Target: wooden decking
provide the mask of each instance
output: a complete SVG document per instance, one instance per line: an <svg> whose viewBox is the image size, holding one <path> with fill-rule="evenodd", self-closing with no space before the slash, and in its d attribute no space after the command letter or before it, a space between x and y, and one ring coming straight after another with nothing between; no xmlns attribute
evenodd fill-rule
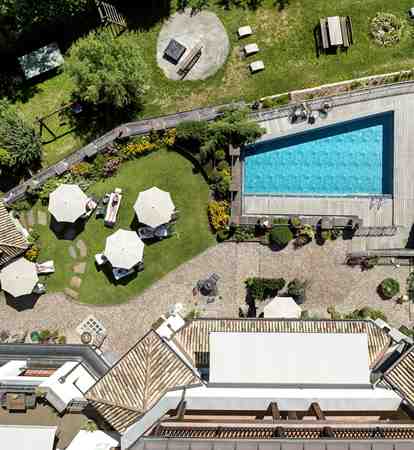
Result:
<svg viewBox="0 0 414 450"><path fill-rule="evenodd" d="M287 116L270 118L259 122L267 131L261 140L289 135L319 127L390 111L394 111L394 163L393 198L382 198L381 202L370 198L358 197L353 198L313 197L288 197L244 195L242 203L242 214L247 216L278 215L282 214L293 215L357 215L363 220L363 226L372 227L385 227L394 226L410 228L414 220L414 159L410 151L414 137L414 129L410 120L414 115L414 94L408 93L404 95L387 96L370 100L366 98L362 101L333 107L326 119L317 118L316 124L312 126L306 123L291 124Z"/></svg>

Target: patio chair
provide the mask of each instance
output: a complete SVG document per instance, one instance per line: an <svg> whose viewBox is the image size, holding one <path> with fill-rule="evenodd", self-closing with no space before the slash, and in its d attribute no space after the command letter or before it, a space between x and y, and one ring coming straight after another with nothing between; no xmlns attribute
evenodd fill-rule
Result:
<svg viewBox="0 0 414 450"><path fill-rule="evenodd" d="M265 68L264 64L262 60L259 60L255 61L248 65L252 74L256 73L265 69Z"/></svg>
<svg viewBox="0 0 414 450"><path fill-rule="evenodd" d="M95 261L96 263L99 267L103 265L107 262L107 259L103 253L97 253L99 254L95 254Z"/></svg>
<svg viewBox="0 0 414 450"><path fill-rule="evenodd" d="M102 204L97 207L95 211L95 218L97 219L104 218L106 213L106 205Z"/></svg>
<svg viewBox="0 0 414 450"><path fill-rule="evenodd" d="M218 274L214 273L212 273L209 278L213 280L215 282L219 281L220 280L220 276Z"/></svg>
<svg viewBox="0 0 414 450"><path fill-rule="evenodd" d="M46 293L46 285L42 283L37 283L33 290L33 294L40 295Z"/></svg>
<svg viewBox="0 0 414 450"><path fill-rule="evenodd" d="M249 26L243 26L239 28L237 32L239 39L247 37L251 35L252 35L253 32L251 27Z"/></svg>
<svg viewBox="0 0 414 450"><path fill-rule="evenodd" d="M259 52L259 48L257 44L256 43L252 43L244 46L244 50L243 48L246 57L250 56Z"/></svg>
<svg viewBox="0 0 414 450"><path fill-rule="evenodd" d="M155 233L153 228L146 226L138 229L137 233L140 239L144 240L147 239L152 239L155 237Z"/></svg>
<svg viewBox="0 0 414 450"><path fill-rule="evenodd" d="M117 268L113 268L112 271L114 277L116 281L117 281L130 275L134 273L135 271L134 269L126 270L127 269Z"/></svg>
<svg viewBox="0 0 414 450"><path fill-rule="evenodd" d="M50 274L55 272L54 261L52 260L48 260L50 261L46 261L43 263L37 263L36 265L36 269L38 274Z"/></svg>
<svg viewBox="0 0 414 450"><path fill-rule="evenodd" d="M169 236L168 228L164 225L161 225L154 230L154 234L157 238L161 239L166 238Z"/></svg>

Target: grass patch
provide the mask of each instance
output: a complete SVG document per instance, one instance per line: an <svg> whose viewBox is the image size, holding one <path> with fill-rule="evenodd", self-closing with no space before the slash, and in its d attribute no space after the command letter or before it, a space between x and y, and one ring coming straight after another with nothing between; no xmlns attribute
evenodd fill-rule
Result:
<svg viewBox="0 0 414 450"><path fill-rule="evenodd" d="M144 110L136 113L137 118L169 113L203 106L220 104L242 99L249 101L283 92L364 76L413 68L414 64L412 25L407 23L406 12L412 5L411 0L371 0L367 1L347 0L336 2L329 0L313 0L311 9L308 0L291 0L289 5L280 12L273 0L265 0L263 6L254 11L237 8L226 10L213 1L211 9L218 14L228 33L231 44L230 54L225 66L209 79L202 81L172 81L167 79L156 63L156 44L161 22L154 19L156 11L152 10L151 23L140 27L139 39L146 61L152 69L150 90L146 96ZM317 57L313 32L320 18L332 15L348 15L352 17L355 44L347 52ZM38 92L28 101L19 105L22 111L30 122L36 115L48 113L70 97L72 85L65 75L60 75L37 85ZM382 48L375 44L369 29L370 20L380 11L392 13L406 23L399 44L389 48ZM82 139L72 133L45 146L44 164L52 163L82 144ZM265 62L266 70L252 76L246 67L253 58L241 59L240 48L250 42L256 42L260 48L259 57ZM236 35L238 26L250 24L256 32L246 40L238 41ZM165 17L165 11L160 11L159 17ZM60 131L66 131L64 125Z"/></svg>
<svg viewBox="0 0 414 450"><path fill-rule="evenodd" d="M81 275L80 302L92 304L115 304L124 302L138 294L179 265L199 254L214 243L214 239L209 229L206 210L208 199L208 187L201 175L192 173L192 164L179 154L163 150L125 163L116 176L98 183L91 188L91 192L101 196L117 187L123 188L123 195L119 219L114 229L105 228L102 219L96 220L93 216L87 223L84 230L78 237L86 243L88 250L86 274ZM134 217L133 205L139 192L154 185L170 192L180 215L176 228L179 235L150 245L145 245L144 256L145 269L126 284L114 285L102 271L97 271L94 262L94 255L103 251L106 237L121 227L129 230ZM74 275L72 268L75 262L70 256L68 249L73 242L58 240L49 228L37 225L35 229L40 233L40 242L41 248L40 261L51 259L55 261L56 273L46 279L49 292L61 292L65 287L69 287L70 278ZM46 211L46 207L37 207Z"/></svg>

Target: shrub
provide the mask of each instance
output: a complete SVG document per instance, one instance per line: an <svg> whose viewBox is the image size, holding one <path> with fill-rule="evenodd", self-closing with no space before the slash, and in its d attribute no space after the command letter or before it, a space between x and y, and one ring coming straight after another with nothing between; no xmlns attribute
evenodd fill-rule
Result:
<svg viewBox="0 0 414 450"><path fill-rule="evenodd" d="M204 121L186 121L178 124L176 128L176 141L185 146L188 151L194 153L198 152L199 148L198 148L201 144L207 138L208 128L208 122Z"/></svg>
<svg viewBox="0 0 414 450"><path fill-rule="evenodd" d="M402 29L402 21L393 14L381 12L378 12L375 17L371 21L370 30L376 44L385 47L394 46L400 41Z"/></svg>
<svg viewBox="0 0 414 450"><path fill-rule="evenodd" d="M216 232L219 230L224 229L228 224L230 218L229 213L229 205L227 201L216 201L214 200L209 202L208 207L208 215L211 227Z"/></svg>
<svg viewBox="0 0 414 450"><path fill-rule="evenodd" d="M291 217L290 219L290 223L292 227L296 230L297 230L301 229L302 225L302 222L300 218L298 217Z"/></svg>
<svg viewBox="0 0 414 450"><path fill-rule="evenodd" d="M230 230L224 229L220 229L222 230L218 230L217 235L217 240L218 242L222 242L226 240L230 237Z"/></svg>
<svg viewBox="0 0 414 450"><path fill-rule="evenodd" d="M306 281L302 281L296 278L290 282L289 283L287 287L287 292L290 297L294 298L295 301L299 304L303 304L305 300L306 286L307 288L308 282Z"/></svg>
<svg viewBox="0 0 414 450"><path fill-rule="evenodd" d="M122 148L122 153L128 158L140 156L147 154L157 149L157 145L150 141L149 137L145 136L140 138L135 142L129 143Z"/></svg>
<svg viewBox="0 0 414 450"><path fill-rule="evenodd" d="M281 278L266 278L252 277L245 280L245 285L251 297L255 300L261 301L267 298L273 297L277 296L278 292L282 290L286 283L285 279Z"/></svg>
<svg viewBox="0 0 414 450"><path fill-rule="evenodd" d="M71 167L70 171L73 176L85 177L89 177L91 174L93 166L90 163L86 162L81 162Z"/></svg>
<svg viewBox="0 0 414 450"><path fill-rule="evenodd" d="M277 226L279 227L274 227L269 234L269 241L270 245L280 247L278 248L282 248L284 247L293 239L293 235L291 231L288 226Z"/></svg>
<svg viewBox="0 0 414 450"><path fill-rule="evenodd" d="M387 319L387 318L383 312L379 309L375 309L370 307L362 307L364 308L354 310L350 313L343 315L343 319L349 320L353 320L370 319L375 320L379 318L385 321L386 323Z"/></svg>
<svg viewBox="0 0 414 450"><path fill-rule="evenodd" d="M398 281L392 278L385 278L381 283L379 287L380 292L383 298L388 299L390 299L396 295L400 292L400 286Z"/></svg>
<svg viewBox="0 0 414 450"><path fill-rule="evenodd" d="M364 258L361 263L361 268L364 270L368 270L374 268L378 263L379 258L376 256L372 256L370 257Z"/></svg>
<svg viewBox="0 0 414 450"><path fill-rule="evenodd" d="M41 203L45 204L48 202L50 193L54 191L62 182L59 178L55 177L53 177L46 181L43 185L39 192L39 199L43 202Z"/></svg>
<svg viewBox="0 0 414 450"><path fill-rule="evenodd" d="M400 325L399 331L409 337L413 338L414 336L414 332L413 328L408 328L407 326L403 325L401 327Z"/></svg>
<svg viewBox="0 0 414 450"><path fill-rule="evenodd" d="M265 98L261 103L263 108L274 108L288 104L290 100L289 94L283 94L273 98L269 97Z"/></svg>
<svg viewBox="0 0 414 450"><path fill-rule="evenodd" d="M312 226L308 224L305 224L301 229L301 230L300 234L303 235L307 236L311 239L310 240L314 239L315 235L315 232Z"/></svg>
<svg viewBox="0 0 414 450"><path fill-rule="evenodd" d="M217 170L218 170L222 172L228 172L226 173L230 174L230 167L227 161L223 160L217 164Z"/></svg>
<svg viewBox="0 0 414 450"><path fill-rule="evenodd" d="M325 230L321 232L321 238L323 242L324 242L328 240L330 240L331 236L331 234L329 230Z"/></svg>
<svg viewBox="0 0 414 450"><path fill-rule="evenodd" d="M216 150L214 156L217 161L221 161L225 159L226 158L226 154L224 150L220 149L218 150Z"/></svg>
<svg viewBox="0 0 414 450"><path fill-rule="evenodd" d="M103 167L103 168L102 172L104 177L110 177L116 174L121 164L121 159L119 158L110 158L108 159L107 159Z"/></svg>
<svg viewBox="0 0 414 450"><path fill-rule="evenodd" d="M253 229L248 226L242 226L237 226L234 233L234 238L237 242L241 242L250 240L254 238L255 236Z"/></svg>
<svg viewBox="0 0 414 450"><path fill-rule="evenodd" d="M311 242L312 239L307 235L305 234L301 234L295 239L294 244L294 248L297 249L302 247L306 245Z"/></svg>
<svg viewBox="0 0 414 450"><path fill-rule="evenodd" d="M168 147L172 147L175 143L176 139L176 129L174 128L172 128L165 131L162 138L162 143Z"/></svg>
<svg viewBox="0 0 414 450"><path fill-rule="evenodd" d="M29 235L28 240L29 243L32 244L36 243L39 239L40 238L40 234L35 230L32 230Z"/></svg>
<svg viewBox="0 0 414 450"><path fill-rule="evenodd" d="M12 210L17 211L15 212L28 211L32 208L32 205L26 200L20 200L16 202L14 202L11 206Z"/></svg>
<svg viewBox="0 0 414 450"><path fill-rule="evenodd" d="M33 245L25 252L24 257L28 260L32 262L38 261L37 260L38 258L40 253L40 249L37 245Z"/></svg>
<svg viewBox="0 0 414 450"><path fill-rule="evenodd" d="M71 47L65 60L64 69L72 79L75 85L75 91L78 97L84 101L95 104L106 104L121 108L132 105L136 106L141 104L143 95L147 91L148 67L143 57L138 35L133 32L126 32L114 39L109 30L102 30L93 32L75 42Z"/></svg>

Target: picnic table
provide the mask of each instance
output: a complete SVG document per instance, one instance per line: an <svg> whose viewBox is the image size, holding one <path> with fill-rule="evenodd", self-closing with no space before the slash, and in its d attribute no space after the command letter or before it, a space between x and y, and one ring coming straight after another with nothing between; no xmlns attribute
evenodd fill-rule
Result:
<svg viewBox="0 0 414 450"><path fill-rule="evenodd" d="M327 18L327 21L330 41L332 46L338 46L343 44L341 25L339 16L332 16Z"/></svg>

